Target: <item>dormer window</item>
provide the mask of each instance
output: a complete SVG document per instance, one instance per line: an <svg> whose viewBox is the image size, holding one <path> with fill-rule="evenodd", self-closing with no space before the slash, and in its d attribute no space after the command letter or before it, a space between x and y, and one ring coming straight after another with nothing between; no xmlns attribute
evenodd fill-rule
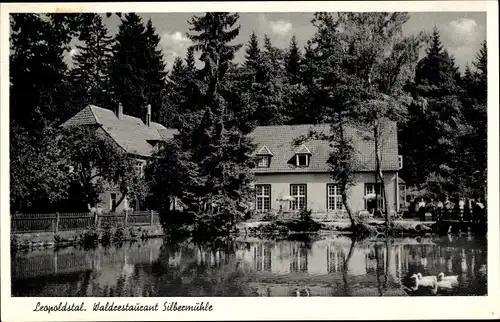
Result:
<svg viewBox="0 0 500 322"><path fill-rule="evenodd" d="M295 156L296 166L299 167L308 167L310 162L311 152L305 145L302 145L296 152Z"/></svg>
<svg viewBox="0 0 500 322"><path fill-rule="evenodd" d="M261 156L259 159L258 163L258 167L261 168L265 168L269 167L270 162L269 162L270 157L268 156Z"/></svg>
<svg viewBox="0 0 500 322"><path fill-rule="evenodd" d="M309 156L306 154L297 154L296 156L296 160L297 166L302 167L307 167L309 164Z"/></svg>
<svg viewBox="0 0 500 322"><path fill-rule="evenodd" d="M258 158L258 165L256 165L260 168L266 168L270 166L271 157L273 156L272 152L270 150L267 146L263 146L257 153Z"/></svg>

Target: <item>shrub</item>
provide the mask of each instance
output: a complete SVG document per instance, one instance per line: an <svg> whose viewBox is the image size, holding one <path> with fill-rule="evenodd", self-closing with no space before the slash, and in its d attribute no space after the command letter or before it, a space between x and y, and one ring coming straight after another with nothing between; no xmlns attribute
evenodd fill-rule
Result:
<svg viewBox="0 0 500 322"><path fill-rule="evenodd" d="M54 237L54 242L55 244L59 244L65 241L64 238L62 238L59 234L55 234Z"/></svg>
<svg viewBox="0 0 500 322"><path fill-rule="evenodd" d="M195 221L194 214L188 212L184 212L176 210L165 210L159 212L160 222L162 227L166 232L183 234L189 232L191 227L194 225Z"/></svg>
<svg viewBox="0 0 500 322"><path fill-rule="evenodd" d="M122 226L118 226L115 231L114 235L113 236L113 242L118 243L123 242L125 238L124 228Z"/></svg>
<svg viewBox="0 0 500 322"><path fill-rule="evenodd" d="M138 232L134 227L130 227L129 230L129 234L130 238L133 238L134 239L138 237L139 236Z"/></svg>
<svg viewBox="0 0 500 322"><path fill-rule="evenodd" d="M111 225L110 223L106 223L106 224L103 228L103 232L101 238L101 243L104 245L109 245L111 242L112 236L111 229Z"/></svg>
<svg viewBox="0 0 500 322"><path fill-rule="evenodd" d="M94 247L96 243L97 243L99 239L99 235L95 227L84 232L81 236L81 243L82 241L84 247Z"/></svg>
<svg viewBox="0 0 500 322"><path fill-rule="evenodd" d="M299 218L287 224L288 228L292 231L299 232L315 232L319 230L323 227L323 225L313 220L311 215L312 211L304 209L299 214Z"/></svg>
<svg viewBox="0 0 500 322"><path fill-rule="evenodd" d="M10 240L10 246L11 250L15 251L16 250L18 249L19 245L19 241L16 235L11 235Z"/></svg>
<svg viewBox="0 0 500 322"><path fill-rule="evenodd" d="M267 212L269 213L265 213L262 218L263 221L272 221L276 219L276 217L274 213L272 212Z"/></svg>

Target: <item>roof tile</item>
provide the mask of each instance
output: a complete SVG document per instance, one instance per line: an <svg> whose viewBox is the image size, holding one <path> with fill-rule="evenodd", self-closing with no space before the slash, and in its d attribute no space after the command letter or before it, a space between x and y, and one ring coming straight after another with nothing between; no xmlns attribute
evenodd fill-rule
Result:
<svg viewBox="0 0 500 322"><path fill-rule="evenodd" d="M173 135L171 131L162 125L155 122L151 122L150 127L146 126L140 118L134 117L125 114L120 120L113 111L93 105L89 105L83 109L62 125L64 127L78 125L89 125L94 124L101 125L104 130L123 148L129 153L141 156L150 156L153 152L153 146L147 141L163 141ZM162 135L160 131L164 132Z"/></svg>
<svg viewBox="0 0 500 322"><path fill-rule="evenodd" d="M330 134L330 124L319 124L317 125L292 125L258 126L250 135L257 147L257 151L264 146L268 147L274 153L268 168L255 168L254 173L291 173L314 172L329 172L329 167L327 161L331 150L330 143L325 141L314 139L306 141L307 147L311 154L309 167L297 167L290 161L295 154L303 149L294 145L294 141L302 136L306 136L313 131L317 133L328 135ZM359 171L375 171L375 152L373 140L368 139L373 137L369 130L358 127L349 127L347 130L347 136L351 138L356 150ZM381 150L383 171L394 171L398 170L398 156L397 127L395 122L387 122L383 133Z"/></svg>

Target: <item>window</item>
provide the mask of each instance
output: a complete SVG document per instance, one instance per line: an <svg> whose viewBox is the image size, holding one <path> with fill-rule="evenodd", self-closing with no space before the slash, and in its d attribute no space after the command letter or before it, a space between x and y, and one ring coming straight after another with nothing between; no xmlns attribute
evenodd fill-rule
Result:
<svg viewBox="0 0 500 322"><path fill-rule="evenodd" d="M307 205L307 185L305 184L294 184L290 185L290 195L295 198L291 202L291 209L294 210L299 210L306 209Z"/></svg>
<svg viewBox="0 0 500 322"><path fill-rule="evenodd" d="M404 184L399 184L399 189L400 205L401 207L406 208L406 198L407 200L406 185Z"/></svg>
<svg viewBox="0 0 500 322"><path fill-rule="evenodd" d="M398 155L398 167L400 171L403 167L403 159L402 155Z"/></svg>
<svg viewBox="0 0 500 322"><path fill-rule="evenodd" d="M135 166L136 168L136 172L139 176L140 177L142 178L144 175L144 163L141 161L137 161Z"/></svg>
<svg viewBox="0 0 500 322"><path fill-rule="evenodd" d="M269 167L270 161L269 163L270 159L269 156L263 156L259 158L258 167L261 168L265 168Z"/></svg>
<svg viewBox="0 0 500 322"><path fill-rule="evenodd" d="M342 210L343 208L342 195L341 197L340 185L334 184L327 184L327 209L330 210Z"/></svg>
<svg viewBox="0 0 500 322"><path fill-rule="evenodd" d="M295 151L296 161L296 166L301 167L306 167L309 165L310 155L311 157L311 152L307 146L306 145L302 145Z"/></svg>
<svg viewBox="0 0 500 322"><path fill-rule="evenodd" d="M116 207L117 199L117 195L116 193L112 193L110 194L111 204L111 209L115 209Z"/></svg>
<svg viewBox="0 0 500 322"><path fill-rule="evenodd" d="M374 183L366 183L365 186L365 196L372 194L372 195L377 194L378 194L378 200L372 199L369 200L365 199L365 209L369 211L373 210L376 206L378 210L379 209L384 209L383 198L383 192L384 192L382 188L381 183L376 184Z"/></svg>
<svg viewBox="0 0 500 322"><path fill-rule="evenodd" d="M309 156L306 154L297 154L297 166L308 166Z"/></svg>
<svg viewBox="0 0 500 322"><path fill-rule="evenodd" d="M272 208L270 207L271 201L271 185L257 185L255 186L256 190L256 210L261 212L268 211Z"/></svg>

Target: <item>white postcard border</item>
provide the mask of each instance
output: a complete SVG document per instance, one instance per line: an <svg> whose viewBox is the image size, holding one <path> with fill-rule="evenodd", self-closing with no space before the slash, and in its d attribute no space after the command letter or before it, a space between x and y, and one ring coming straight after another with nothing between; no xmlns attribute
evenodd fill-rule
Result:
<svg viewBox="0 0 500 322"><path fill-rule="evenodd" d="M312 2L235 2L125 3L71 3L1 4L0 16L1 30L0 36L1 46L1 108L0 112L1 154L0 164L1 168L0 204L1 208L0 230L1 242L1 321L31 321L152 320L261 320L286 319L295 320L314 319L318 320L347 319L451 319L474 318L498 319L500 315L499 245L499 157L499 136L498 123L499 116L498 75L498 6L496 1L420 1ZM21 298L11 297L10 260L9 173L9 118L8 99L9 81L8 75L9 59L9 13L16 12L201 12L205 11L274 12L354 11L407 11L411 12L444 11L487 11L488 69L488 214L488 297L438 297L346 298L342 297L288 298L92 298ZM160 312L92 312L92 305L97 302L114 302L118 304L159 304ZM164 301L188 305L208 301L214 307L212 312L162 312ZM33 312L38 301L51 305L67 302L77 304L85 302L86 312Z"/></svg>

